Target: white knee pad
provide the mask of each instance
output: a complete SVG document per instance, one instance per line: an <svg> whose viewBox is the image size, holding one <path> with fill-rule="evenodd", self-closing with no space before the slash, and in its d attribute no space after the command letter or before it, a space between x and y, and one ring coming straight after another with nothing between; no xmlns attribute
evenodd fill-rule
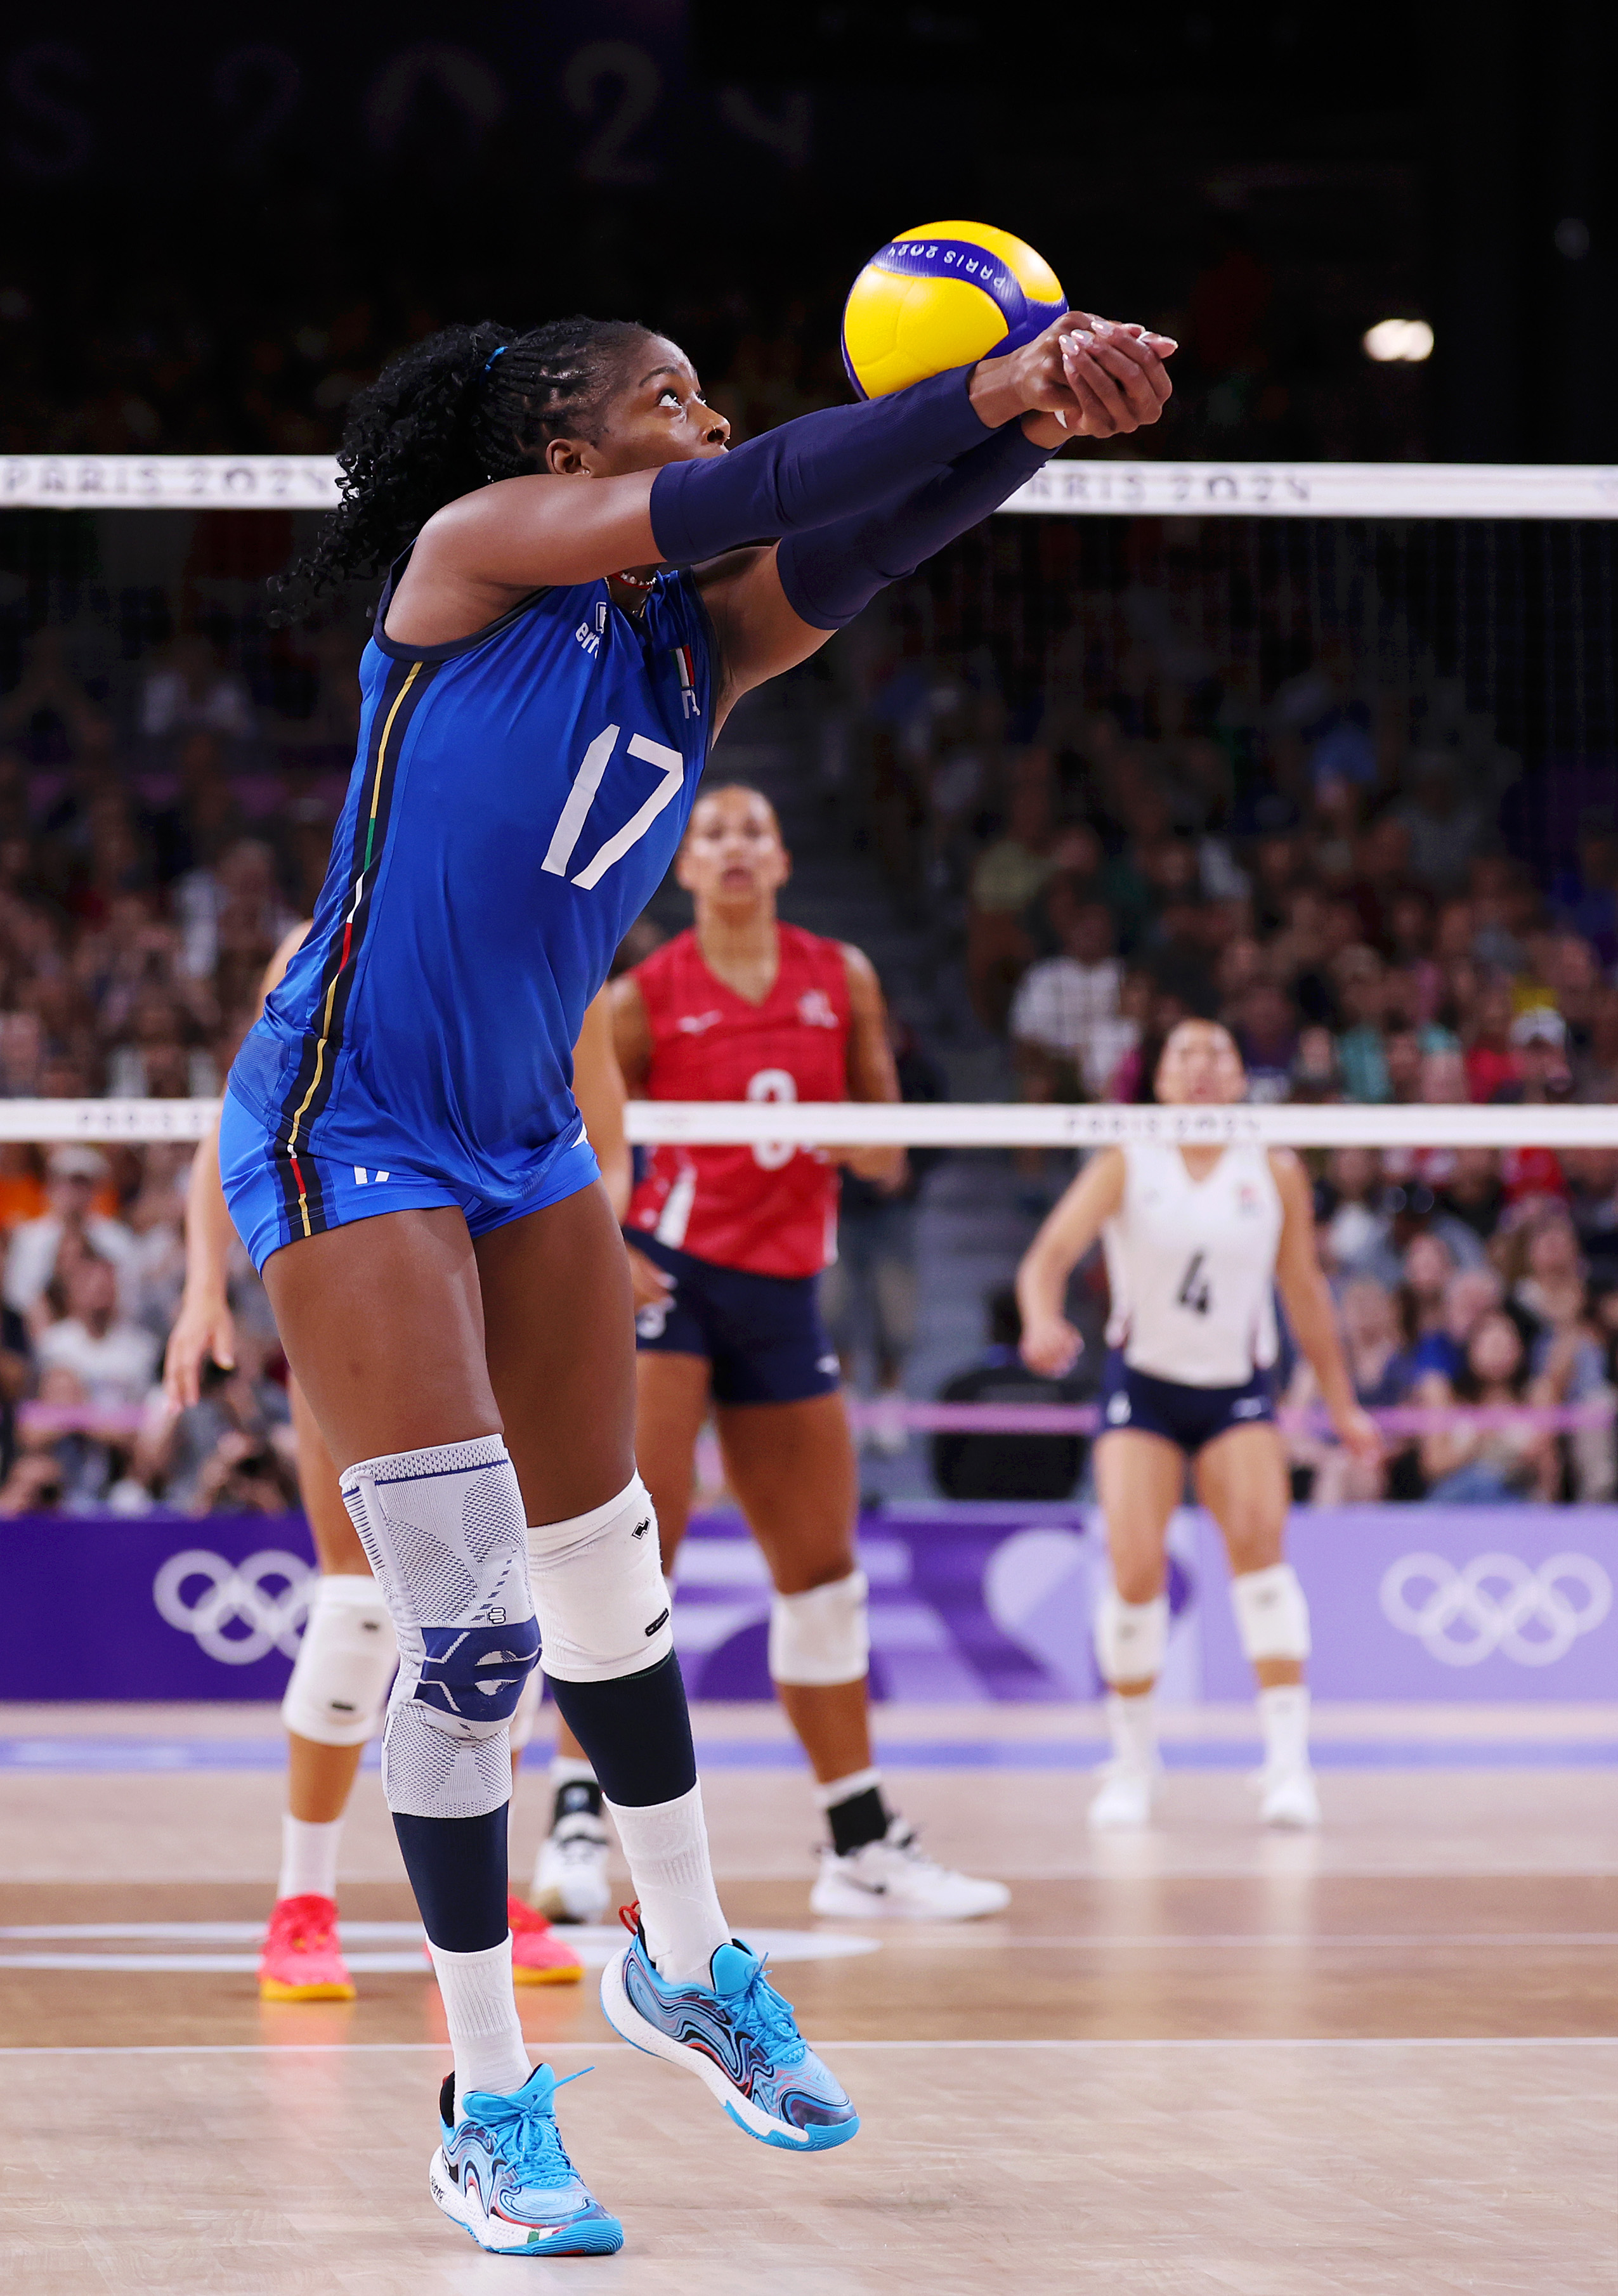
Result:
<svg viewBox="0 0 1618 2296"><path fill-rule="evenodd" d="M296 1660L281 1709L283 1727L308 1741L340 1748L365 1744L377 1726L398 1660L397 1642L384 1598L375 1580L368 1575L349 1573L319 1575Z"/></svg>
<svg viewBox="0 0 1618 2296"><path fill-rule="evenodd" d="M1096 1604L1093 1628L1096 1653L1102 1676L1108 1685L1155 1680L1162 1672L1167 1653L1170 1611L1166 1593L1141 1605L1124 1602L1109 1584Z"/></svg>
<svg viewBox="0 0 1618 2296"><path fill-rule="evenodd" d="M1310 1656L1311 1646L1308 1603L1297 1575L1290 1563L1284 1562L1231 1578L1230 1595L1242 1649L1250 1664L1264 1660L1302 1661Z"/></svg>
<svg viewBox="0 0 1618 2296"><path fill-rule="evenodd" d="M639 1474L615 1498L577 1518L528 1529L526 1535L530 1581L538 1620L545 1671L554 1680L580 1683L610 1680L646 1669L672 1652L671 1606L661 1572L657 1516Z"/></svg>
<svg viewBox="0 0 1618 2296"><path fill-rule="evenodd" d="M513 1753L524 1750L532 1739L543 1693L543 1669L538 1664L528 1676L508 1727L509 1744Z"/></svg>
<svg viewBox="0 0 1618 2296"><path fill-rule="evenodd" d="M768 1669L773 1682L788 1685L823 1686L865 1678L869 1660L868 1583L865 1573L858 1569L840 1579L791 1596L776 1594L772 1598L768 1638Z"/></svg>
<svg viewBox="0 0 1618 2296"><path fill-rule="evenodd" d="M538 1634L527 1578L522 1501L514 1470L499 1437L482 1439L367 1460L347 1469L341 1478L342 1495L391 1615L400 1656L382 1745L382 1775L387 1801L394 1812L444 1818L481 1816L503 1805L510 1796L508 1724L538 1653Z"/></svg>

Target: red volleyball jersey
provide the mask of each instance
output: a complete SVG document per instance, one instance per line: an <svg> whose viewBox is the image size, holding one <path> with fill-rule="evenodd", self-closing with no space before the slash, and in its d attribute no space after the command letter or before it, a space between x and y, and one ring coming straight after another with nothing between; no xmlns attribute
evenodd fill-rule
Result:
<svg viewBox="0 0 1618 2296"><path fill-rule="evenodd" d="M839 943L783 923L778 929L779 970L769 995L760 1006L750 1004L716 977L705 964L694 931L679 934L633 970L646 1013L653 1048L645 1089L649 1099L838 1102L846 1098L850 1004L844 959ZM709 1262L777 1277L815 1275L834 1259L839 1172L818 1150L763 1141L753 1145L656 1145L630 1202L627 1224Z"/></svg>

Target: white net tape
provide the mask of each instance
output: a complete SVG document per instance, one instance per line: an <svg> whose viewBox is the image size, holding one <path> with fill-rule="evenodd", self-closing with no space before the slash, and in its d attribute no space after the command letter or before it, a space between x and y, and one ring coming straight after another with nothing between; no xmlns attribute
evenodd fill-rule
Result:
<svg viewBox="0 0 1618 2296"><path fill-rule="evenodd" d="M627 1112L628 1136L637 1144L907 1145L939 1148L1089 1147L1133 1139L1211 1144L1228 1142L1303 1148L1598 1147L1618 1145L1618 1105L1534 1107L1323 1105L1181 1107L1119 1105L1030 1106L997 1103L886 1104L630 1102ZM196 1140L205 1133L218 1105L215 1100L102 1099L0 1101L0 1141L105 1144Z"/></svg>
<svg viewBox="0 0 1618 2296"><path fill-rule="evenodd" d="M1609 520L1618 518L1618 469L1611 466L1312 463L1278 463L1134 461L1097 457L1055 462L1002 506L1006 513L1283 518ZM338 501L338 464L330 456L252 456L16 455L0 457L0 508L199 508L330 509Z"/></svg>

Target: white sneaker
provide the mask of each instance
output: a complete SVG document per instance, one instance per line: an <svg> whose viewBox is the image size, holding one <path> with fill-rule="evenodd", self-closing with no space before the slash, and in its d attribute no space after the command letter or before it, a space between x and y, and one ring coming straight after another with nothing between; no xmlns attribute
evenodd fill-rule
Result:
<svg viewBox="0 0 1618 2296"><path fill-rule="evenodd" d="M542 1844L535 1871L532 1897L534 1905L553 1923L594 1924L603 1921L612 1903L607 1872L611 1844L604 1824L587 1811L576 1811L560 1817Z"/></svg>
<svg viewBox="0 0 1618 2296"><path fill-rule="evenodd" d="M1114 1760L1103 1767L1101 1784L1089 1806L1087 1819L1090 1828L1100 1831L1130 1831L1145 1829L1151 1824L1157 1783L1156 1768L1137 1763Z"/></svg>
<svg viewBox="0 0 1618 2296"><path fill-rule="evenodd" d="M1306 1761L1265 1771L1261 1776L1261 1823L1277 1829L1305 1830L1318 1828L1321 1823L1321 1809L1312 1771Z"/></svg>
<svg viewBox="0 0 1618 2296"><path fill-rule="evenodd" d="M821 1850L819 1870L810 1893L809 1906L815 1915L836 1918L965 1921L999 1913L1010 1904L1010 1890L1001 1882L973 1878L942 1867L918 1849L913 1833L897 1817L891 1822L887 1836L842 1856L828 1846Z"/></svg>

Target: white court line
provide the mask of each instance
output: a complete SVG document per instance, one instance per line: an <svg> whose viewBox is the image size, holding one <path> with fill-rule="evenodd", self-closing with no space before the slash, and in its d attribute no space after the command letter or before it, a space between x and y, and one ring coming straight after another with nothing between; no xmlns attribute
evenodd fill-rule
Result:
<svg viewBox="0 0 1618 2296"><path fill-rule="evenodd" d="M1611 1932L1538 1932L1368 1933L1340 1932L1117 1935L1025 1936L1014 1932L953 1934L924 1932L906 1937L902 1942L946 1949L1063 1950L1123 1948L1150 1950L1202 1947L1232 1949L1308 1946L1343 1946L1397 1948L1413 1946L1466 1947L1482 1945L1509 1947L1548 1946L1605 1948L1618 1947L1618 1931Z"/></svg>
<svg viewBox="0 0 1618 2296"><path fill-rule="evenodd" d="M261 1917L256 1921L185 1922L114 1922L83 1923L43 1923L0 1926L0 1939L6 1941L86 1939L148 1939L177 1943L193 1940L202 1943L259 1942L267 1925ZM343 1921L340 1924L344 1939L375 1944L421 1944L425 1937L420 1921Z"/></svg>
<svg viewBox="0 0 1618 2296"><path fill-rule="evenodd" d="M1349 2049L1618 2048L1618 2034L1589 2036L1341 2037L1126 2038L1065 2038L814 2039L815 2049L873 2053L886 2051L936 2052L966 2050L1130 2052L1167 2049L1265 2051ZM0 2058L80 2057L124 2055L196 2057L231 2054L279 2057L295 2054L332 2054L448 2053L449 2043L332 2042L276 2044L0 2046ZM544 2057L563 2054L645 2054L619 2040L596 2044L546 2042L541 2046Z"/></svg>
<svg viewBox="0 0 1618 2296"><path fill-rule="evenodd" d="M251 1944L251 1952L0 1951L0 1971L67 1972L130 1974L252 1974L258 1968L263 1923L218 1923L40 1924L0 1929L0 1944L9 1946L18 1939L75 1944L83 1939L195 1944ZM418 1974L429 1976L419 1923L357 1922L342 1925L345 1947L360 1937L395 1941L395 1950L348 1950L348 1965L356 1974ZM797 1931L764 1928L752 1932L758 1948L780 1967L815 1961L833 1961L879 1952L881 1940L833 1930ZM622 1945L620 1930L580 1925L569 1939L586 1969L603 1969Z"/></svg>
<svg viewBox="0 0 1618 2296"><path fill-rule="evenodd" d="M1556 1947L1608 1948L1618 1947L1618 1932L1397 1932L1074 1933L1042 1936L983 1929L936 1931L911 1926L877 1940L834 1929L793 1934L784 1949L776 1940L788 1933L763 1931L772 1958L842 1958L879 1949L883 1943L950 1950L1173 1950L1199 1948L1224 1950L1346 1946L1392 1950L1409 1947ZM259 1945L265 1925L261 1922L54 1923L0 1927L0 1945L113 1941ZM233 1972L258 1965L247 1956L134 1953L119 1956L86 1953L30 1954L0 1950L0 1968L171 1969ZM356 1921L341 1923L343 1944L398 1945L415 1951L349 1954L349 1965L369 1974L415 1969L425 1937L419 1923ZM562 1933L580 1948L587 1965L616 1942L617 1931L575 1929ZM817 1951L805 1954L810 1939Z"/></svg>

